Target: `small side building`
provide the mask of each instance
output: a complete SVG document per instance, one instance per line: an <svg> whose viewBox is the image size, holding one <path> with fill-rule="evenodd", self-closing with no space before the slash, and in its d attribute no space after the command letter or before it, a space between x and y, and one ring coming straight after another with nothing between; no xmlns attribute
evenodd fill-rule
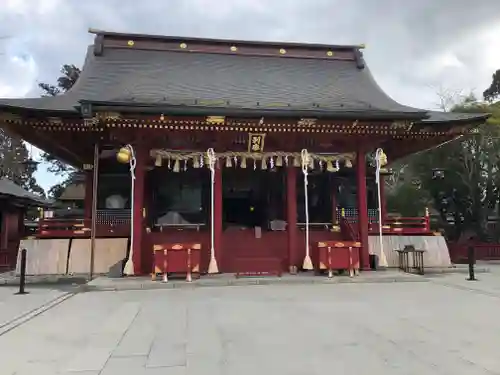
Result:
<svg viewBox="0 0 500 375"><path fill-rule="evenodd" d="M48 207L51 203L43 198L27 191L10 180L4 178L0 178L0 271L7 271L13 269L15 266L20 241L25 234L24 220L27 209L31 207Z"/></svg>

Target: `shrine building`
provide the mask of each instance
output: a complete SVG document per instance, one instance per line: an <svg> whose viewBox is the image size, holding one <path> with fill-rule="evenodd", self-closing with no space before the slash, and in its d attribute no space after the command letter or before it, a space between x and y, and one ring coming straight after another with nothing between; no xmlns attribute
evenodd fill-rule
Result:
<svg viewBox="0 0 500 375"><path fill-rule="evenodd" d="M428 249L428 262L449 263L445 240L431 230L426 207L417 218L393 218L386 212L383 179L388 163L470 133L485 121L488 115L434 112L402 105L390 98L377 84L364 59L362 45L332 45L207 39L118 33L90 30L95 36L94 43L88 47L82 72L72 90L55 97L0 99L0 126L85 173L84 217L68 222L50 216L41 220L37 240L69 239L87 241L80 249L86 267L99 258L108 267L118 260L129 264L127 274L149 274L153 269L154 249L178 243L181 249L197 243L201 250L192 272L292 272L319 267L316 252L320 243L354 243L359 270L370 269L371 260L381 266L396 266L396 256L389 244L409 237L422 242L436 241L440 244ZM107 248L98 241L120 239L122 245L116 256L102 257Z"/></svg>

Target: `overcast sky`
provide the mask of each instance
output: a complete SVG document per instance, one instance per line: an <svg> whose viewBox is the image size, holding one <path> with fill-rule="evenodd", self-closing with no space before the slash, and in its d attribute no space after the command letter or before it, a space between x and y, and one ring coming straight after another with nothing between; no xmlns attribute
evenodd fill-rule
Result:
<svg viewBox="0 0 500 375"><path fill-rule="evenodd" d="M52 82L57 78L61 64L70 63L81 66L87 45L92 43L92 36L87 33L89 27L113 31L220 38L309 42L340 44L366 44L365 58L379 85L392 97L403 104L432 109L438 107L437 91L474 91L479 97L490 84L492 72L500 68L500 0L370 0L35 0L0 0L0 93L0 97L38 96L37 82ZM45 188L49 185L46 172L39 175Z"/></svg>

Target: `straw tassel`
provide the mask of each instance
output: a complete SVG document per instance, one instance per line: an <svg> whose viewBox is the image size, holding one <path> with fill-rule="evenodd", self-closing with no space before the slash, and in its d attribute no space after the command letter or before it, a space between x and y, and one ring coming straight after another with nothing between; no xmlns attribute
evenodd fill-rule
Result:
<svg viewBox="0 0 500 375"><path fill-rule="evenodd" d="M293 166L296 167L301 167L301 159L299 157L295 157L293 161Z"/></svg>
<svg viewBox="0 0 500 375"><path fill-rule="evenodd" d="M348 168L352 168L352 164L351 160L347 159L345 161L345 167Z"/></svg>
<svg viewBox="0 0 500 375"><path fill-rule="evenodd" d="M267 170L267 165L266 158L264 157L262 158L262 162L261 169L263 170Z"/></svg>
<svg viewBox="0 0 500 375"><path fill-rule="evenodd" d="M162 159L161 155L157 155L156 157L155 164L156 167L161 167L162 165Z"/></svg>
<svg viewBox="0 0 500 375"><path fill-rule="evenodd" d="M282 167L283 165L283 158L280 154L279 156L277 156L276 162L276 166L278 167Z"/></svg>
<svg viewBox="0 0 500 375"><path fill-rule="evenodd" d="M180 163L178 159L176 159L174 164L173 171L174 172L179 172L180 170Z"/></svg>
<svg viewBox="0 0 500 375"><path fill-rule="evenodd" d="M231 168L232 166L231 157L227 156L226 159L225 167L227 168Z"/></svg>
<svg viewBox="0 0 500 375"><path fill-rule="evenodd" d="M198 158L196 156L193 160L193 167L196 168L200 168L200 162Z"/></svg>
<svg viewBox="0 0 500 375"><path fill-rule="evenodd" d="M244 169L247 168L247 161L246 157L243 156L241 162L240 167Z"/></svg>

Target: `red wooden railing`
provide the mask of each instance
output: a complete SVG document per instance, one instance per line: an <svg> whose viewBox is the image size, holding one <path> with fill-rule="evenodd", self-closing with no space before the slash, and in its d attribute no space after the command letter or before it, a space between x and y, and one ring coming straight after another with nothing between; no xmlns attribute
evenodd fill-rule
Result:
<svg viewBox="0 0 500 375"><path fill-rule="evenodd" d="M34 234L35 237L40 238L86 238L90 237L91 231L91 219L60 219L54 218L52 219L41 219L38 223L38 227ZM96 224L96 235L99 237L125 237L129 235L130 231L130 224L121 222L115 223L108 221L108 222Z"/></svg>
<svg viewBox="0 0 500 375"><path fill-rule="evenodd" d="M11 267L11 258L10 253L8 249L0 249L0 270L3 271Z"/></svg>
<svg viewBox="0 0 500 375"><path fill-rule="evenodd" d="M382 234L403 235L430 234L431 232L429 214L421 217L383 217ZM340 223L343 217L346 221L346 225L350 224L356 234L358 230L354 230L358 221L358 211L354 208L349 208L345 209L341 208L337 210L337 218ZM378 214L378 210L369 209L368 212L369 230L369 234L379 234Z"/></svg>
<svg viewBox="0 0 500 375"><path fill-rule="evenodd" d="M405 234L409 235L414 234L426 234L431 233L430 222L429 216L422 217L410 217L390 218L386 218L383 220L382 231L383 234ZM379 234L379 230L380 231L378 222L371 221L369 224L369 234Z"/></svg>
<svg viewBox="0 0 500 375"><path fill-rule="evenodd" d="M38 232L35 234L39 237L83 237L88 236L90 232L91 224L90 220L82 219L41 219L38 223Z"/></svg>
<svg viewBox="0 0 500 375"><path fill-rule="evenodd" d="M477 243L469 242L458 244L450 242L449 241L448 245L451 261L454 263L466 263L468 260L468 250L471 245L474 249L474 256L476 260L500 260L500 244L486 243Z"/></svg>

